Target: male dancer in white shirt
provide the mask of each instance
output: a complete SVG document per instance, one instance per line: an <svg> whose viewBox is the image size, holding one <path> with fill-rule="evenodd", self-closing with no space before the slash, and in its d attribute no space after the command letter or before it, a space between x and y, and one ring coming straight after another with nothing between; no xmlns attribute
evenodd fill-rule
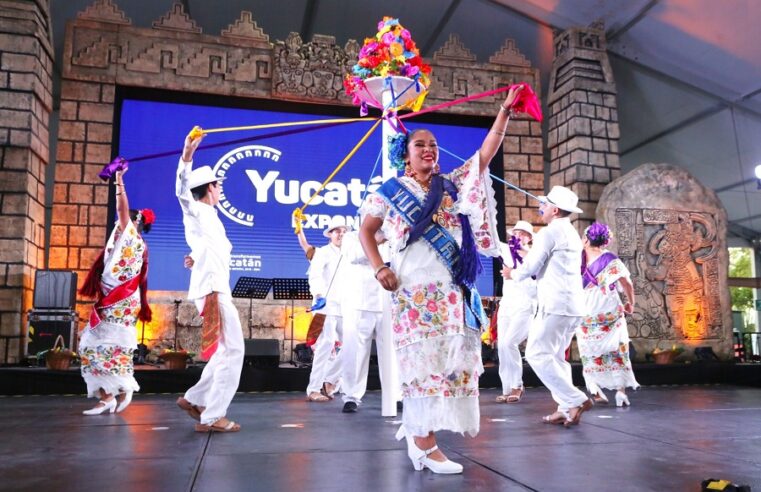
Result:
<svg viewBox="0 0 761 492"><path fill-rule="evenodd" d="M340 358L333 354L335 342L342 339L342 317L340 300L343 281L342 274L343 269L341 251L342 239L344 234L348 229L341 217L335 217L323 233L329 240L328 244L316 249L309 268L308 276L311 293L316 303L319 298L325 298L325 307L313 312L326 315L322 331L313 347L314 354L307 392L307 400L315 402L323 402L331 399L338 386L341 374Z"/></svg>
<svg viewBox="0 0 761 492"><path fill-rule="evenodd" d="M530 277L520 281L511 279L509 275L510 268L502 269L505 276L502 295L497 316L497 344L499 359L499 374L503 390L495 400L499 403L518 403L524 393L523 376L523 367L519 345L527 339L531 323L536 311L536 300L537 292L536 281ZM500 247L503 264L511 267L529 253L529 244L533 238L533 225L520 219L513 228L507 229L512 241L518 240L515 253L521 258L514 260L510 245L501 242Z"/></svg>
<svg viewBox="0 0 761 492"><path fill-rule="evenodd" d="M581 262L582 242L569 217L573 213L583 212L577 207L578 197L570 189L555 185L546 197L539 197L541 220L548 225L535 236L533 246L521 265L510 273L512 280L523 280L533 275L537 277L538 310L529 332L526 350L526 359L559 406L556 412L543 418L543 422L568 426L578 424L583 412L592 407L593 401L573 385L570 365L565 359L565 352L584 313L585 305L581 274Z"/></svg>
<svg viewBox="0 0 761 492"><path fill-rule="evenodd" d="M236 432L240 430L240 425L226 418L227 409L238 388L244 357L244 341L238 312L232 302L230 286L229 264L232 247L215 207L219 202L221 178L216 177L209 165L192 169L193 155L203 137L192 139L189 135L185 140L183 152L178 166L176 184L176 194L182 209L186 240L192 251L185 258L185 266L191 269L191 275L188 298L194 301L199 312L203 313L205 333L209 323L219 326L218 331L213 330L204 336L210 336L211 347L216 346L198 382L177 400L177 404L193 418L201 422L194 428L199 432Z"/></svg>
<svg viewBox="0 0 761 492"><path fill-rule="evenodd" d="M390 297L375 278L373 269L366 256L356 233L346 233L343 238L341 249L344 260L347 264L344 276L343 295L341 304L343 316L343 342L341 350L342 387L344 405L342 413L356 413L366 391L370 357L373 337L377 339L379 365L383 365L381 344L394 342L390 340L385 340L382 335L382 327L384 296L389 298L385 304L390 308ZM375 235L382 258L388 261L388 249L384 243L385 239L380 231ZM381 384L393 384L393 381L381 381Z"/></svg>

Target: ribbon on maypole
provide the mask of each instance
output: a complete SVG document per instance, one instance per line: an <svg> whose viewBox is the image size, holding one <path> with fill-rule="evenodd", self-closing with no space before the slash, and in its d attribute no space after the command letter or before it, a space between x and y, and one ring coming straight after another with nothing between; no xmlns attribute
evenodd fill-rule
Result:
<svg viewBox="0 0 761 492"><path fill-rule="evenodd" d="M359 149L367 140L377 128L382 121L382 119L377 119L373 125L352 149L342 160L320 186L303 205L295 210L292 215L294 223L294 228L296 235L300 232L304 218L303 211L325 187L341 169L356 153Z"/></svg>

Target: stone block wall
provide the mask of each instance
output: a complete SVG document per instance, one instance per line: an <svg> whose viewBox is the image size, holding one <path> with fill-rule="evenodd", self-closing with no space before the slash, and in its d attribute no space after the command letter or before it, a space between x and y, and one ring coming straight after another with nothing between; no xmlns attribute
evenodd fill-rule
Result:
<svg viewBox="0 0 761 492"><path fill-rule="evenodd" d="M77 271L80 287L87 271L107 239L109 188L96 177L100 169L114 157L112 144L116 96L119 87L152 88L225 96L265 98L322 104L351 106L351 100L343 94L341 79L355 60L360 46L354 39L339 47L332 35L315 35L311 41L304 41L294 32L283 41L273 41L246 11L217 35L206 34L184 10L182 2L175 2L171 10L148 27L136 27L113 0L97 0L67 23L62 61L60 113L53 186L48 267ZM0 239L0 316L3 333L21 334L22 313L31 297L34 270L43 267L45 166L49 162L47 129L52 97L50 93L52 57L49 40L48 7L46 0L0 0L0 34L2 42L0 85L0 138L2 142L0 196L4 223ZM454 35L430 60L435 78L427 104L431 105L475 94L520 81L529 82L539 94L539 73L509 39L487 62L479 61ZM536 194L544 190L541 126L520 117L511 123L504 144L506 179ZM256 302L252 337L286 338L290 336L284 304L266 300ZM446 109L445 113L495 117L504 93ZM173 329L173 311L175 292L152 292L149 298L163 324L156 331ZM507 191L507 222L536 218L522 195ZM191 304L183 301L180 331L190 345L194 326ZM91 309L91 300L78 300L78 311L84 320ZM247 337L248 304L239 306ZM19 355L18 344L10 352Z"/></svg>
<svg viewBox="0 0 761 492"><path fill-rule="evenodd" d="M111 84L68 80L64 79L61 84L60 116L56 160L49 256L49 268L76 270L80 287L89 268L102 249L107 238L107 223L108 185L96 177L104 164L110 162L115 86ZM86 319L89 302L78 306L81 318Z"/></svg>
<svg viewBox="0 0 761 492"><path fill-rule="evenodd" d="M21 340L25 337L25 312L31 307L35 269L44 267L45 213L45 176L49 158L49 119L52 107L52 79L53 53L49 36L50 30L49 7L48 0L30 1L0 1L0 217L0 328L0 362L16 362L22 350Z"/></svg>
<svg viewBox="0 0 761 492"><path fill-rule="evenodd" d="M548 145L551 160L550 185L561 185L571 188L579 197L579 205L585 212L574 217L577 228L581 231L595 219L595 208L605 186L620 175L619 152L619 131L615 83L605 47L604 30L598 26L587 28L573 28L559 34L555 39L555 55L551 74L548 101L550 113L548 133Z"/></svg>

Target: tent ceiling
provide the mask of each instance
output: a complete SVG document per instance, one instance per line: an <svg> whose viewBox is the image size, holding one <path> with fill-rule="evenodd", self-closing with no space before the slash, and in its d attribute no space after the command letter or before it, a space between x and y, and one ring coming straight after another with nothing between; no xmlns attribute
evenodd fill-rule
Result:
<svg viewBox="0 0 761 492"><path fill-rule="evenodd" d="M243 9L251 11L259 26L273 39L284 39L292 30L309 40L314 33L333 34L341 45L351 38L359 40L375 32L375 23L384 15L396 15L412 31L425 56L431 56L454 32L482 62L499 49L506 38L514 38L518 47L540 72L545 93L551 64L553 30L603 21L608 35L608 46L619 93L622 163L624 172L646 162L667 162L685 167L705 184L717 190L734 224L732 232L750 239L761 237L761 193L753 177L753 168L761 162L761 32L756 25L761 18L761 2L750 0L456 0L386 0L382 2L359 0L224 0L182 0L187 10L205 33L218 33L232 23ZM136 26L148 26L171 8L173 0L114 0ZM65 20L85 9L93 0L52 0L54 39L60 59Z"/></svg>

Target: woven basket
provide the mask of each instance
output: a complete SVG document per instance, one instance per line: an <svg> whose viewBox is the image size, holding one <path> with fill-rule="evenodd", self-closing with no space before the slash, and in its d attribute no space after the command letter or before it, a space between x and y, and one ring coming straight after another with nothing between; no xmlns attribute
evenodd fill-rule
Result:
<svg viewBox="0 0 761 492"><path fill-rule="evenodd" d="M56 339L54 345L45 355L46 363L46 367L51 370L64 371L69 369L73 356L73 352L65 347L63 338L60 334Z"/></svg>
<svg viewBox="0 0 761 492"><path fill-rule="evenodd" d="M186 352L166 352L159 356L163 361L165 368L171 370L179 370L186 369L189 356Z"/></svg>
<svg viewBox="0 0 761 492"><path fill-rule="evenodd" d="M673 363L678 354L679 353L673 350L667 350L669 351L660 352L652 354L654 360L656 364L669 364Z"/></svg>

